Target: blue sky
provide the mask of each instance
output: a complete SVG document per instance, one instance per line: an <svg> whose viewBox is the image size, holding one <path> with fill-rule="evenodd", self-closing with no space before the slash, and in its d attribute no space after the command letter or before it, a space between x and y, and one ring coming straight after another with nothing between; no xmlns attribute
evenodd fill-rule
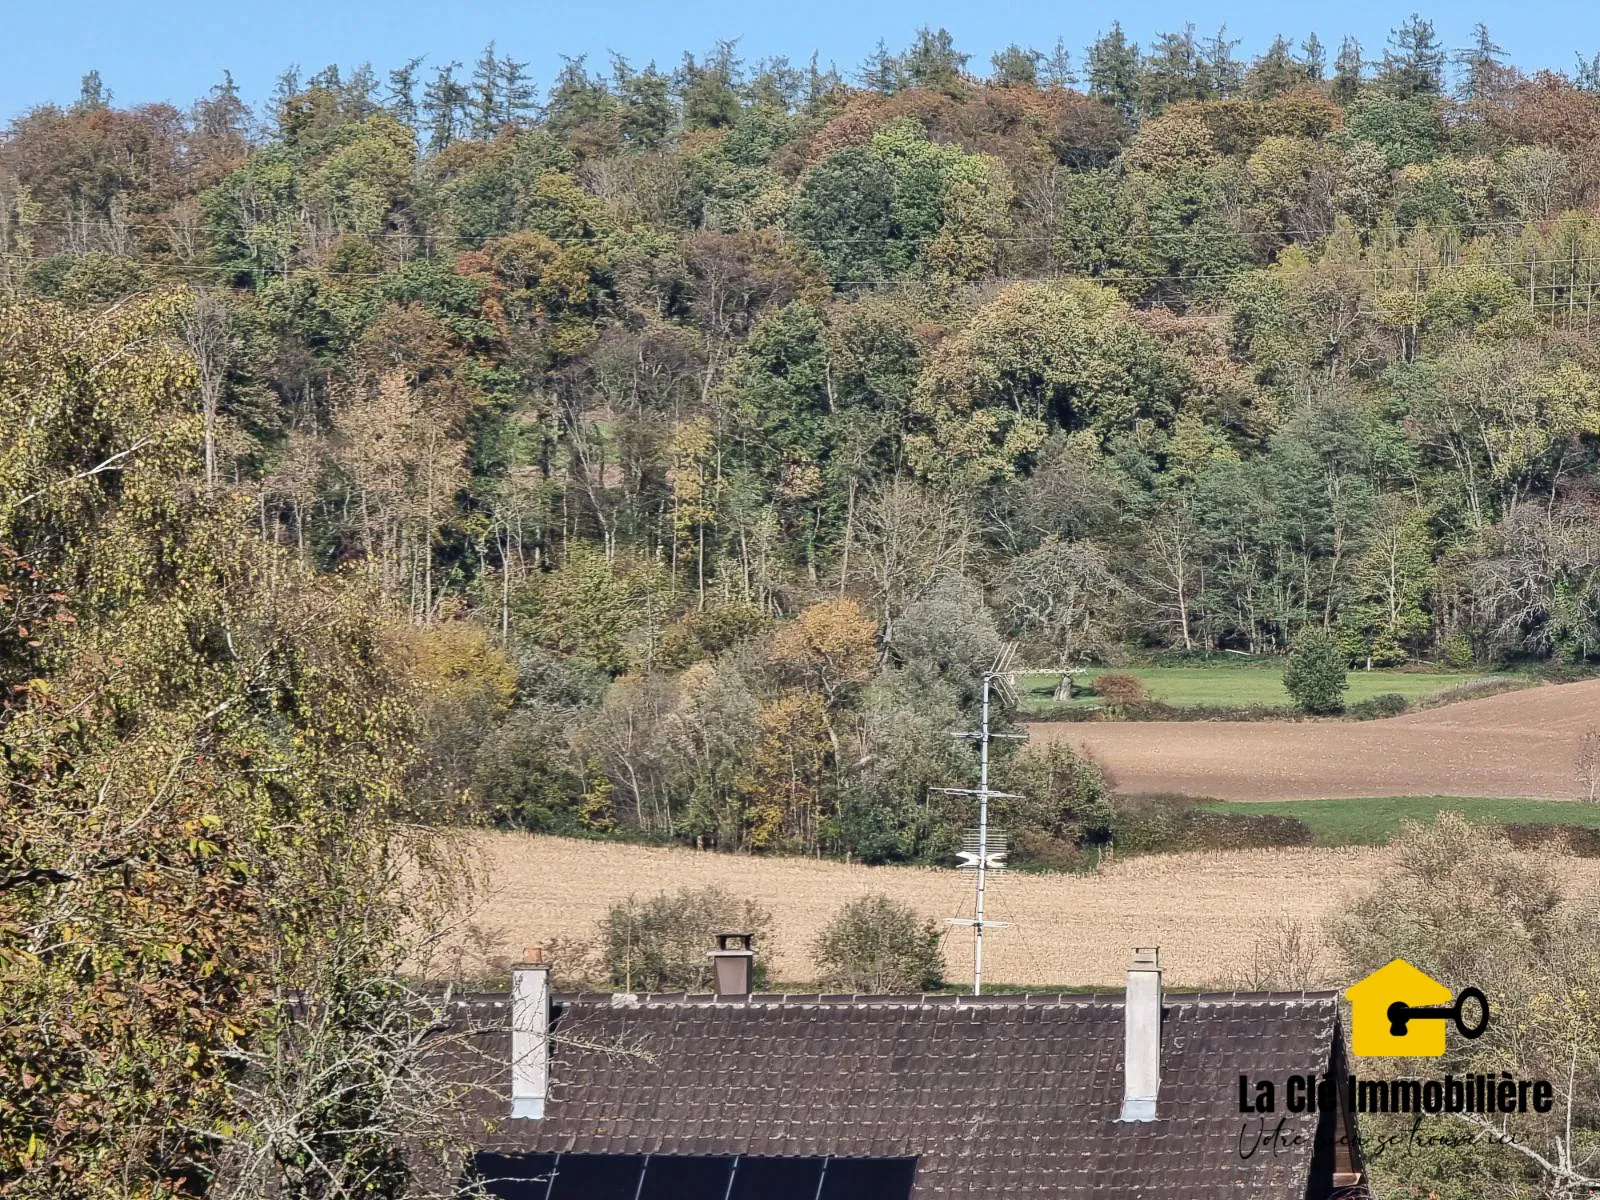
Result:
<svg viewBox="0 0 1600 1200"><path fill-rule="evenodd" d="M1078 59L1083 46L1115 16L1139 42L1192 20L1203 34L1225 22L1245 53L1260 50L1277 31L1297 39L1314 29L1331 48L1346 31L1360 38L1370 58L1380 52L1386 33L1410 8L1361 2L1335 6L1292 5L1253 0L1220 5L1213 0L1058 7L1007 0L855 3L842 0L747 4L691 0L669 5L615 0L603 3L487 0L459 6L410 0L285 0L270 5L239 0L167 0L161 4L89 0L0 0L0 41L6 45L6 70L0 74L0 114L9 117L37 103L74 99L82 72L98 68L119 104L166 100L185 105L230 69L248 101L258 103L284 66L297 62L309 73L327 64L369 61L380 72L422 53L432 62L471 61L491 38L502 52L529 61L541 82L549 79L564 54L587 54L597 63L614 49L635 62L675 63L684 48L700 52L719 37L736 37L747 60L781 53L801 62L814 50L851 73L881 37L897 50L918 25L945 26L977 63L1010 41L1047 47L1061 36ZM1575 2L1483 0L1425 8L1448 47L1463 46L1475 21L1483 20L1518 65L1571 68L1575 52L1600 51L1600 6Z"/></svg>

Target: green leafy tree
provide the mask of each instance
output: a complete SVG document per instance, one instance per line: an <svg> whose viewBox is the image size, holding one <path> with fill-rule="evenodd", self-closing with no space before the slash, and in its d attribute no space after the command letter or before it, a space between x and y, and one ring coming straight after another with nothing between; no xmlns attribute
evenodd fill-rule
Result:
<svg viewBox="0 0 1600 1200"><path fill-rule="evenodd" d="M174 346L185 296L172 293L85 315L42 303L0 310L8 354L0 370L0 420L19 434L0 447L0 537L8 618L0 627L0 791L8 804L0 851L0 1075L0 1187L19 1195L179 1197L224 1188L264 1154L284 1167L276 1184L286 1195L312 1196L368 1170L374 1195L394 1195L406 1185L392 1092L351 1066L349 1091L326 1088L313 1068L291 1088L319 1109L316 1166L276 1102L242 1084L258 1062L279 1060L291 1005L325 1005L352 1045L373 1013L340 1006L399 967L408 919L430 920L430 839L405 839L421 875L402 880L393 856L404 824L431 815L408 808L401 787L411 723L409 684L372 596L345 580L317 577L283 551L251 536L252 498L203 487L203 422L191 401L196 369Z"/></svg>
<svg viewBox="0 0 1600 1200"><path fill-rule="evenodd" d="M894 234L895 181L888 165L864 147L848 147L831 153L804 175L790 210L790 222L796 233L817 253L830 279L839 283L861 282L879 278L889 273L889 251Z"/></svg>
<svg viewBox="0 0 1600 1200"><path fill-rule="evenodd" d="M1301 711L1318 715L1337 713L1344 708L1343 695L1348 685L1348 659L1336 636L1331 631L1309 627L1297 637L1290 651L1284 674L1284 686Z"/></svg>
<svg viewBox="0 0 1600 1200"><path fill-rule="evenodd" d="M533 643L569 655L584 664L614 673L622 673L641 651L649 652L666 620L663 582L653 565L607 561L600 553L578 543L560 568L531 580L519 592L513 603L513 617ZM635 649L634 634L641 633L646 645Z"/></svg>
<svg viewBox="0 0 1600 1200"><path fill-rule="evenodd" d="M1425 511L1408 511L1391 502L1381 508L1372 538L1355 570L1351 597L1344 606L1341 626L1354 657L1365 661L1366 667L1393 665L1406 660L1409 651L1431 628L1431 619L1424 602L1432 577L1432 540Z"/></svg>

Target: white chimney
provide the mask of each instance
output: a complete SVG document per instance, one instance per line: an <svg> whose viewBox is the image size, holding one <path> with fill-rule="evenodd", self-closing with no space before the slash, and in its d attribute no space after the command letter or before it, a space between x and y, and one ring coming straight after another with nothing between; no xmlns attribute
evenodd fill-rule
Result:
<svg viewBox="0 0 1600 1200"><path fill-rule="evenodd" d="M535 947L524 949L524 962L512 966L511 1013L512 1027L511 1118L538 1119L543 1118L549 1085L550 966L543 962L542 949Z"/></svg>
<svg viewBox="0 0 1600 1200"><path fill-rule="evenodd" d="M1137 947L1126 975L1125 1020L1125 1085L1120 1120L1124 1122L1150 1122L1156 1120L1156 1103L1160 1085L1162 1004L1161 972L1158 947Z"/></svg>

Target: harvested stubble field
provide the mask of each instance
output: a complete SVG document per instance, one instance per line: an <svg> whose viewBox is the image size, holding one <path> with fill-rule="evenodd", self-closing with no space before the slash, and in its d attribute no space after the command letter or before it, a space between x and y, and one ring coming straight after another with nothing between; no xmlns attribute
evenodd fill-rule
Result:
<svg viewBox="0 0 1600 1200"><path fill-rule="evenodd" d="M1161 944L1169 985L1186 988L1226 984L1250 959L1253 940L1270 921L1285 917L1316 925L1347 899L1376 886L1391 852L1378 847L1255 851L1138 857L1110 864L1098 875L1046 875L1005 872L993 876L988 916L1016 924L991 933L986 943L986 977L999 983L1068 986L1120 986L1131 946ZM775 917L773 943L760 949L772 959L774 980L800 983L814 977L808 951L816 933L841 904L870 892L885 892L930 917L972 913L972 878L963 872L922 868L873 868L801 858L759 858L522 834L485 834L478 838L487 885L474 917L468 968L497 974L521 948L559 937L588 937L608 906L631 895L646 896L687 886L718 885L762 903ZM970 931L953 927L944 947L951 980L971 977ZM1558 858L1558 868L1585 889L1600 886L1600 860Z"/></svg>
<svg viewBox="0 0 1600 1200"><path fill-rule="evenodd" d="M1172 794L1240 801L1381 796L1446 795L1574 800L1580 792L1575 763L1584 730L1600 724L1600 680L1526 689L1379 721L1117 722L1030 725L1036 745L1062 738L1093 756L1124 794Z"/></svg>

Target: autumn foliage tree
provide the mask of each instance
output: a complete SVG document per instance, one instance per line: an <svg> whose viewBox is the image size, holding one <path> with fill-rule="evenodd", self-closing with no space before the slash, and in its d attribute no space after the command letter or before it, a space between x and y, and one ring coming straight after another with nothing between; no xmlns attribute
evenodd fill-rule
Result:
<svg viewBox="0 0 1600 1200"><path fill-rule="evenodd" d="M189 403L194 369L174 344L178 298L160 297L98 316L47 305L0 311L9 352L0 368L0 421L17 433L0 448L0 536L10 566L0 739L0 1079L0 1184L14 1195L175 1197L205 1193L234 1139L255 1137L235 1083L242 1062L275 1035L272 1014L294 988L338 988L391 967L407 896L392 858L408 732L407 688L367 596L336 579L316 577L249 535L250 507L233 495L205 491L202 420ZM325 1146L330 1157L371 1153L358 1135Z"/></svg>

